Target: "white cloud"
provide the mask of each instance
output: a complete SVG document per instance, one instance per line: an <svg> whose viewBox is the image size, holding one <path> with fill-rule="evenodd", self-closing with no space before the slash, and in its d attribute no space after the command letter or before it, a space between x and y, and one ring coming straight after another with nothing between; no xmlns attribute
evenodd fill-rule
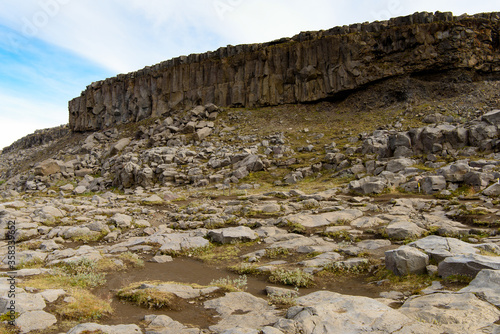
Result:
<svg viewBox="0 0 500 334"><path fill-rule="evenodd" d="M383 1L311 0L307 2L300 0L192 0L188 1L140 0L88 0L84 1L68 0L26 0L22 1L7 1L0 5L0 19L11 27L20 31L26 30L30 21L37 30L36 37L71 51L117 72L128 72L179 55L209 51L228 44L255 43L291 36L305 30L327 29L339 25L378 20L386 15L406 15L416 11L452 10L460 14L466 11L470 13L495 10L498 6L497 1L427 1L389 0ZM40 20L44 13L47 20Z"/></svg>
<svg viewBox="0 0 500 334"><path fill-rule="evenodd" d="M0 148L6 147L18 139L39 129L57 126L68 122L68 116L67 112L61 105L48 103L43 101L31 100L24 98L16 97L12 95L7 95L0 93L0 122L1 126L0 137Z"/></svg>

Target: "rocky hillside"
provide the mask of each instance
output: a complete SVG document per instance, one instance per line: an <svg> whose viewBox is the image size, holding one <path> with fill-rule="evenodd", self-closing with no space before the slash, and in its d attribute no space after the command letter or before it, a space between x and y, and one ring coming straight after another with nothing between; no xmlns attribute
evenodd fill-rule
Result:
<svg viewBox="0 0 500 334"><path fill-rule="evenodd" d="M322 43L330 38L361 41L375 34L432 33L436 39L423 42L440 49L453 44L437 41L437 36L466 45L474 34L476 64L460 66L472 58L452 57L424 71L397 72L370 83L358 81L344 94L306 104L266 103L279 105L254 108L208 103L162 113L111 121L105 129L101 113L91 111L100 104L88 96L116 80L141 80L141 75L116 78L96 84L85 93L85 122L92 131L81 133L63 127L41 131L18 141L0 155L0 271L0 315L8 320L12 281L6 273L15 266L17 328L0 322L0 330L9 333L226 333L285 334L341 332L356 333L498 333L500 312L500 181L500 76L492 65L499 55L494 37L486 42L480 36L494 36L492 25L498 24L496 13L457 18L440 13L415 15L386 22L338 29L255 47L254 51L306 43ZM16 241L14 263L10 261L9 237ZM439 33L463 29L463 39ZM139 101L126 93L123 100L133 104ZM393 39L386 47L407 47ZM165 73L178 67L159 65ZM405 50L391 52L398 59Z"/></svg>

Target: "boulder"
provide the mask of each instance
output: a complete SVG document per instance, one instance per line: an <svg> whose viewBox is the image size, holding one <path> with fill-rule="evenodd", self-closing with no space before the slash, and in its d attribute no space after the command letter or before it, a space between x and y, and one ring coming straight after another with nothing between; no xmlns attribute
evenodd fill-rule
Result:
<svg viewBox="0 0 500 334"><path fill-rule="evenodd" d="M41 311L30 311L22 313L15 321L16 326L18 327L21 333L27 333L33 331L39 331L44 330L53 325L58 321L55 316L49 313L39 310Z"/></svg>
<svg viewBox="0 0 500 334"><path fill-rule="evenodd" d="M397 240L403 240L418 237L427 231L415 224L415 223L403 220L395 220L388 225L385 229L385 231L389 238Z"/></svg>
<svg viewBox="0 0 500 334"><path fill-rule="evenodd" d="M200 141L204 140L207 137L212 133L212 129L208 127L203 127L205 128L200 129L196 132L194 136L195 140Z"/></svg>
<svg viewBox="0 0 500 334"><path fill-rule="evenodd" d="M233 292L227 294L223 297L207 301L203 304L206 309L213 309L219 314L222 319L215 325L209 327L210 330L219 333L237 327L253 329L259 329L267 325L273 324L279 319L277 313L273 308L269 306L267 301L245 292Z"/></svg>
<svg viewBox="0 0 500 334"><path fill-rule="evenodd" d="M351 181L349 184L349 190L358 193L365 195L370 194L380 194L384 190L387 185L387 181L383 178L377 177L365 177L364 179Z"/></svg>
<svg viewBox="0 0 500 334"><path fill-rule="evenodd" d="M171 318L165 315L147 315L144 319L147 325L146 329L148 334L198 334L202 332L198 329L194 328L189 328L179 322L175 321Z"/></svg>
<svg viewBox="0 0 500 334"><path fill-rule="evenodd" d="M490 196L499 196L500 194L500 183L494 183L494 184L485 189L482 193L483 195Z"/></svg>
<svg viewBox="0 0 500 334"><path fill-rule="evenodd" d="M429 176L424 178L421 182L421 187L422 191L426 194L433 194L441 191L445 189L446 189L446 180L444 176L440 175L441 176Z"/></svg>
<svg viewBox="0 0 500 334"><path fill-rule="evenodd" d="M285 319L278 320L274 327L285 333L319 334L336 333L430 333L434 334L441 333L434 326L420 323L378 301L366 297L343 295L338 293L326 291L319 291L297 298L297 306L288 309Z"/></svg>
<svg viewBox="0 0 500 334"><path fill-rule="evenodd" d="M180 298L185 299L190 299L197 298L204 295L212 293L220 289L217 287L194 288L188 285L173 283L160 283L158 284L142 284L137 290L145 289L149 289L160 292L169 293L173 294Z"/></svg>
<svg viewBox="0 0 500 334"><path fill-rule="evenodd" d="M441 236L431 235L424 238L418 240L407 245L419 249L428 254L429 254L430 258L438 262L442 262L445 258L463 254L476 254L480 251L475 247L478 245L473 245L455 238L443 237Z"/></svg>
<svg viewBox="0 0 500 334"><path fill-rule="evenodd" d="M446 181L451 182L463 182L464 180L465 175L470 171L470 166L466 163L455 163L444 167L438 170L437 173L445 178Z"/></svg>
<svg viewBox="0 0 500 334"><path fill-rule="evenodd" d="M409 167L416 164L414 160L406 158L401 158L397 159L394 159L389 161L386 166L386 171L393 172L391 173L396 173L403 170L407 167Z"/></svg>
<svg viewBox="0 0 500 334"><path fill-rule="evenodd" d="M253 230L247 227L243 226L239 226L237 227L232 227L220 229L212 230L208 231L208 237L214 242L225 244L240 242L244 242L256 240L258 236Z"/></svg>
<svg viewBox="0 0 500 334"><path fill-rule="evenodd" d="M492 125L499 125L500 123L500 110L493 110L485 114L481 117L482 120Z"/></svg>
<svg viewBox="0 0 500 334"><path fill-rule="evenodd" d="M106 334L143 334L142 330L136 325L120 325L112 326L102 325L95 323L84 323L74 327L67 332L67 334L81 334L97 332L99 331Z"/></svg>
<svg viewBox="0 0 500 334"><path fill-rule="evenodd" d="M38 176L47 176L55 174L61 172L61 170L60 166L58 162L52 159L48 159L48 160L43 161L36 166L35 169L35 175Z"/></svg>
<svg viewBox="0 0 500 334"><path fill-rule="evenodd" d="M85 194L83 193L87 192L87 187L82 185L78 186L73 190L74 195L75 194L78 195Z"/></svg>
<svg viewBox="0 0 500 334"><path fill-rule="evenodd" d="M429 265L429 256L413 247L403 246L399 248L394 250L390 250L385 252L385 262L386 268L392 271L395 275L402 276L410 274L422 274L426 272L426 266Z"/></svg>
<svg viewBox="0 0 500 334"><path fill-rule="evenodd" d="M459 292L462 293L470 292L475 294L481 298L500 308L500 270L482 269L476 276L469 284L468 286L460 290Z"/></svg>
<svg viewBox="0 0 500 334"><path fill-rule="evenodd" d="M288 223L300 224L305 227L319 227L334 224L343 223L348 224L352 221L364 215L360 210L354 209L347 209L344 210L329 212L316 215L304 214L301 213L284 217L283 220Z"/></svg>
<svg viewBox="0 0 500 334"><path fill-rule="evenodd" d="M111 217L110 221L118 227L121 228L127 228L131 226L133 218L131 216L123 214L118 213Z"/></svg>
<svg viewBox="0 0 500 334"><path fill-rule="evenodd" d="M487 302L481 300L471 293L456 294L448 293L433 293L433 294L422 296L412 296L403 304L399 310L402 314L421 322L432 324L439 324L442 328L440 333L481 333L481 328L490 325L498 320L500 316L500 310Z"/></svg>
<svg viewBox="0 0 500 334"><path fill-rule="evenodd" d="M250 154L242 160L238 162L234 165L234 169L236 170L242 167L244 167L248 172L259 171L263 170L264 168L264 164L263 164L261 159L256 155L252 154Z"/></svg>
<svg viewBox="0 0 500 334"><path fill-rule="evenodd" d="M20 314L31 311L38 311L42 310L47 306L43 298L40 294L20 293L15 295L15 300L16 312L20 313ZM2 296L4 297L0 297L0 314L3 314L9 311L8 308L10 304L11 299L6 296Z"/></svg>
<svg viewBox="0 0 500 334"><path fill-rule="evenodd" d="M485 269L500 270L500 257L479 255L475 254L470 254L466 255L459 255L451 257L448 257L439 263L438 270L439 275L444 278L453 275L463 275L471 277L475 277L481 270Z"/></svg>
<svg viewBox="0 0 500 334"><path fill-rule="evenodd" d="M130 138L123 138L113 145L110 151L110 155L112 156L115 155L121 151L127 146L129 145L131 141Z"/></svg>

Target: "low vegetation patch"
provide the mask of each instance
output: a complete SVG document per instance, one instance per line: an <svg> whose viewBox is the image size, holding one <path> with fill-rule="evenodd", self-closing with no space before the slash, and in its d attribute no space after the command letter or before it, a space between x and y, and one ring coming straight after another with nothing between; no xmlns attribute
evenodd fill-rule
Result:
<svg viewBox="0 0 500 334"><path fill-rule="evenodd" d="M362 261L357 265L347 265L341 262L336 262L326 265L323 270L325 272L333 273L333 274L342 276L347 275L359 275L367 273L370 269L371 265L369 260L367 259Z"/></svg>
<svg viewBox="0 0 500 334"><path fill-rule="evenodd" d="M94 288L103 285L106 281L104 273L100 272L96 261L90 260L84 258L80 260L66 263L61 263L52 269L54 273L45 275L40 275L29 279L22 283L23 286L28 286L40 289L65 289L75 287L84 288Z"/></svg>
<svg viewBox="0 0 500 334"><path fill-rule="evenodd" d="M129 251L122 253L119 255L119 259L120 259L128 266L130 266L134 268L140 268L144 267L144 262L138 255L133 253Z"/></svg>
<svg viewBox="0 0 500 334"><path fill-rule="evenodd" d="M268 295L269 301L270 304L282 309L287 309L297 304L298 288L295 288L295 290L286 291L282 291L274 293Z"/></svg>
<svg viewBox="0 0 500 334"><path fill-rule="evenodd" d="M83 289L78 288L71 290L71 296L74 300L68 303L64 303L56 306L55 313L62 317L64 319L68 319L80 321L98 320L109 316L112 314L113 310L109 301L102 300L94 295L90 292Z"/></svg>
<svg viewBox="0 0 500 334"><path fill-rule="evenodd" d="M369 279L376 281L389 285L389 288L394 290L401 291L407 291L413 294L417 294L421 290L431 285L433 281L440 280L438 276L432 276L425 274L420 275L412 274L407 275L403 276L398 276L394 274L388 269L384 268L375 273L375 275Z"/></svg>
<svg viewBox="0 0 500 334"><path fill-rule="evenodd" d="M179 298L172 293L159 291L156 289L150 288L140 289L141 284L135 283L125 288L120 290L116 295L121 299L129 301L139 306L148 308L149 309L160 309L164 308L174 310L179 310Z"/></svg>
<svg viewBox="0 0 500 334"><path fill-rule="evenodd" d="M265 249L265 256L270 259L273 259L290 255L290 250L286 248L278 247L274 248L269 248Z"/></svg>
<svg viewBox="0 0 500 334"><path fill-rule="evenodd" d="M257 265L249 263L243 262L245 263L241 263L234 266L230 266L228 269L238 274L243 275L257 275L262 273L257 269L258 267Z"/></svg>
<svg viewBox="0 0 500 334"><path fill-rule="evenodd" d="M269 281L273 283L278 283L287 285L291 285L297 287L309 287L314 284L314 280L313 275L305 272L299 269L289 270L280 268L271 272L271 274L269 277Z"/></svg>
<svg viewBox="0 0 500 334"><path fill-rule="evenodd" d="M247 281L247 277L246 275L242 275L237 278L233 279L229 278L231 277L222 278L215 280L214 280L209 284L212 286L216 286L230 292L244 291L246 289Z"/></svg>

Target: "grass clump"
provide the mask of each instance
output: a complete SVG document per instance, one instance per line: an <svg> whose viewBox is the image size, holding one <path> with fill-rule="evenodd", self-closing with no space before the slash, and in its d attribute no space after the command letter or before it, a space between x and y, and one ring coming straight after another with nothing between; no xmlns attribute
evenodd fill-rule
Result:
<svg viewBox="0 0 500 334"><path fill-rule="evenodd" d="M71 295L74 299L72 302L59 305L56 306L55 313L66 319L71 319L81 321L98 320L109 316L112 314L113 310L109 301L102 300L88 291L79 288L72 290Z"/></svg>
<svg viewBox="0 0 500 334"><path fill-rule="evenodd" d="M94 288L104 284L106 282L104 273L98 272L98 266L96 261L91 260L84 258L77 261L68 262L61 265L61 269L63 270L63 277L67 277L70 285L74 286L78 286L84 288Z"/></svg>
<svg viewBox="0 0 500 334"><path fill-rule="evenodd" d="M313 275L305 272L299 269L289 270L280 268L273 271L272 272L268 280L273 283L278 283L287 285L291 285L297 287L309 287L314 284L314 280Z"/></svg>
<svg viewBox="0 0 500 334"><path fill-rule="evenodd" d="M254 264L248 263L243 263L239 264L232 266L231 265L228 269L238 274L243 275L257 275L261 273L257 268L258 268L258 266Z"/></svg>
<svg viewBox="0 0 500 334"><path fill-rule="evenodd" d="M435 276L431 276L426 274L419 275L415 274L411 274L403 276L398 276L393 273L389 269L384 268L375 273L375 275L371 278L377 281L383 281L391 287L388 288L398 291L409 291L413 294L417 294L421 290L431 285L433 281L439 280L439 278Z"/></svg>
<svg viewBox="0 0 500 334"><path fill-rule="evenodd" d="M216 286L230 292L244 291L246 289L247 281L247 276L245 275L240 275L238 278L232 279L230 277L222 278L215 280L214 280L209 284L212 286Z"/></svg>
<svg viewBox="0 0 500 334"><path fill-rule="evenodd" d="M147 288L144 283L135 283L118 291L117 296L121 299L129 301L137 305L151 309L162 309L164 308L174 310L179 310L179 297L172 293L158 290L153 288Z"/></svg>
<svg viewBox="0 0 500 334"><path fill-rule="evenodd" d="M134 268L140 268L144 267L144 262L138 255L133 253L129 251L122 253L119 255L119 259L120 259L128 266L130 266Z"/></svg>
<svg viewBox="0 0 500 334"><path fill-rule="evenodd" d="M295 288L295 290L275 292L269 295L268 296L269 300L269 304L274 305L279 308L286 309L296 305L297 304L298 288Z"/></svg>
<svg viewBox="0 0 500 334"><path fill-rule="evenodd" d="M334 262L329 264L324 267L323 271L343 276L346 275L360 275L365 273L370 270L370 262L368 259L364 259L356 265L348 265L343 262Z"/></svg>
<svg viewBox="0 0 500 334"><path fill-rule="evenodd" d="M288 221L286 224L286 228L287 227L289 232L292 233L303 234L306 232L306 228L302 225L301 224Z"/></svg>
<svg viewBox="0 0 500 334"><path fill-rule="evenodd" d="M265 256L270 259L274 259L276 258L290 255L290 250L286 248L281 247L277 247L275 248L269 248L265 249Z"/></svg>

